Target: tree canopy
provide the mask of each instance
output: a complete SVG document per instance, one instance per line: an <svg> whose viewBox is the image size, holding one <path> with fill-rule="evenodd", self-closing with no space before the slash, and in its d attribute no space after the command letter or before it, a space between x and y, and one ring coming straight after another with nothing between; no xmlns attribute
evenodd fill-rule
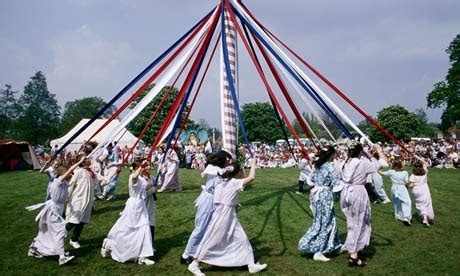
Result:
<svg viewBox="0 0 460 276"><path fill-rule="evenodd" d="M24 92L20 99L21 109L17 123L17 130L20 138L35 144L43 143L49 138L55 137L58 131L60 119L60 108L54 95L49 92L44 74L39 70L29 81L24 88Z"/></svg>
<svg viewBox="0 0 460 276"><path fill-rule="evenodd" d="M249 141L274 142L279 139L283 139L283 133L278 122L275 112L273 108L269 103L265 102L259 102L257 103L249 103L242 106L242 113L244 126L247 132L248 137ZM244 143L244 140L240 130L239 135L239 141Z"/></svg>
<svg viewBox="0 0 460 276"><path fill-rule="evenodd" d="M6 84L4 89L0 89L0 137L1 139L5 138L9 138L13 136L13 131L15 119L16 119L19 111L20 111L20 107L17 102L16 95L18 91L14 91L11 85Z"/></svg>
<svg viewBox="0 0 460 276"><path fill-rule="evenodd" d="M155 118L142 139L146 144L151 144L154 140L161 127L179 92L178 88L173 88L171 92L163 104ZM165 86L160 92L147 106L128 126L129 131L131 131L135 136L139 136L147 123L150 117L155 111L159 105L163 97L168 91L170 87ZM139 103L142 99L153 86L150 86L137 97L129 107L132 108ZM190 127L194 125L198 126L198 124L192 120L189 119L188 123L185 127ZM184 113L188 111L188 106L184 112ZM181 116L184 117L184 114Z"/></svg>
<svg viewBox="0 0 460 276"><path fill-rule="evenodd" d="M92 118L100 110L107 104L102 98L98 97L87 97L85 98L79 99L72 101L66 102L65 106L61 124L60 133L64 134L74 127L81 119L86 118ZM115 112L116 108L115 106L111 106L103 115L102 118L107 118Z"/></svg>
<svg viewBox="0 0 460 276"><path fill-rule="evenodd" d="M415 137L418 135L419 127L419 120L415 113L410 112L400 105L393 105L388 107L387 107L378 112L376 119L376 121L392 135L399 140L405 141L409 141L411 137ZM389 141L389 139L374 127L371 127L369 132L371 140L376 141Z"/></svg>
<svg viewBox="0 0 460 276"><path fill-rule="evenodd" d="M434 90L427 95L427 106L430 108L438 108L443 107L444 109L441 118L441 129L446 130L453 125L459 126L460 116L460 35L459 33L450 44L446 51L448 53L451 66L448 71L444 81L439 82L434 85Z"/></svg>

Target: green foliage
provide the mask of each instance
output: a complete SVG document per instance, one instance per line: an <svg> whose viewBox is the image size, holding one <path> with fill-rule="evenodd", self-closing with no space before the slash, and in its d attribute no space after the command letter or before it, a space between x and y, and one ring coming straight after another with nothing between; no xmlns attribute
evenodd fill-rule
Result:
<svg viewBox="0 0 460 276"><path fill-rule="evenodd" d="M67 102L65 105L64 113L63 113L60 131L61 134L65 134L71 129L82 119L87 118L91 118L99 112L106 104L106 103L102 98L98 97L87 97L85 98L79 99L72 101ZM111 106L103 115L101 118L107 118L111 115L116 111L116 106Z"/></svg>
<svg viewBox="0 0 460 276"><path fill-rule="evenodd" d="M12 90L12 85L6 84L4 89L0 89L0 139L7 138L11 138L13 135L14 124L18 114L20 111L20 106L19 106L15 95L18 91Z"/></svg>
<svg viewBox="0 0 460 276"><path fill-rule="evenodd" d="M259 169L254 183L240 194L237 217L251 242L256 259L269 265L262 275L456 275L460 269L457 253L460 249L460 243L456 241L456 234L460 228L460 221L457 215L460 211L459 187L460 170L448 170L430 169L428 181L436 215L435 224L429 229L424 227L414 219L412 227L406 227L395 219L392 204L372 205L372 232L370 245L366 250L369 264L363 268L348 268L347 263L348 254L334 255L328 263L313 261L311 255L304 256L297 251L298 242L312 222L312 213L309 207L309 195L295 195L299 170L290 169ZM179 264L178 260L186 245L189 236L194 227L195 209L192 204L202 190L201 186L205 181L200 176L200 170L181 170L179 171L183 192L158 193L157 210L157 221L155 237L156 252L154 258L156 264L152 266L138 265L132 262L120 263L100 255L101 244L111 228L118 219L128 197L128 184L127 170L123 170L120 176L116 201L95 201L90 224L85 226L80 239L81 249L73 249L68 244L69 234L65 241L65 249L77 257L69 265L59 266L57 257L38 259L27 256L27 250L32 240L38 234L38 223L33 220L39 211L27 212L23 207L43 201L48 181L46 175L30 171L0 173L0 204L1 214L0 243L1 275L36 275L40 274L59 275L190 275L186 266ZM238 268L211 267L203 264L203 272L207 275L249 275L246 267ZM345 242L346 232L346 220L336 201L335 210L340 241ZM391 184L388 178L384 178L386 192L390 193Z"/></svg>
<svg viewBox="0 0 460 276"><path fill-rule="evenodd" d="M428 122L428 119L425 111L421 108L415 110L415 113L417 117L419 123L418 132L417 136L420 137L432 138L436 136L437 131L437 127L433 124Z"/></svg>
<svg viewBox="0 0 460 276"><path fill-rule="evenodd" d="M173 88L171 92L165 101L157 114L155 118L147 130L142 140L149 145L153 143L157 134L166 118L169 111L172 107L180 91L176 88ZM152 115L156 110L165 94L167 93L170 87L166 86L160 92L147 106L128 126L129 131L131 131L135 136L139 136ZM130 106L130 108L134 108L154 85L151 86L141 93L133 102ZM195 126L199 126L197 123L190 119L189 118L186 128L191 128ZM188 105L182 116L183 118L188 109Z"/></svg>
<svg viewBox="0 0 460 276"><path fill-rule="evenodd" d="M59 125L60 109L55 98L55 95L49 92L44 74L40 71L38 71L25 86L23 95L20 98L21 112L17 121L17 130L20 138L34 144L44 143L49 138L55 138L58 132Z"/></svg>
<svg viewBox="0 0 460 276"><path fill-rule="evenodd" d="M304 111L303 116L314 133L317 135L318 139L324 138L329 140L330 136L324 128L319 120L311 113L305 113ZM335 138L339 137L343 133L337 126L331 118L324 112L319 112L319 116L331 133ZM300 124L297 119L293 119L293 126L297 133L303 137L306 137Z"/></svg>
<svg viewBox="0 0 460 276"><path fill-rule="evenodd" d="M434 90L427 95L427 104L428 108L444 108L441 118L441 129L446 130L450 127L455 125L458 127L460 123L460 33L451 43L446 51L449 55L450 62L451 66L448 71L444 81L439 82L434 85Z"/></svg>
<svg viewBox="0 0 460 276"><path fill-rule="evenodd" d="M241 110L243 119L244 126L248 136L250 142L254 141L267 142L274 142L279 139L283 139L283 133L281 129L273 107L267 102L250 103L243 105ZM239 135L239 141L244 143L244 139L240 130ZM289 130L285 130L289 134Z"/></svg>
<svg viewBox="0 0 460 276"><path fill-rule="evenodd" d="M419 120L415 114L406 110L405 108L399 105L392 105L379 111L377 115L376 121L385 129L398 140L409 141L411 137L416 137L418 134L419 124ZM372 127L369 132L371 140L376 141L389 141L389 139L374 127Z"/></svg>

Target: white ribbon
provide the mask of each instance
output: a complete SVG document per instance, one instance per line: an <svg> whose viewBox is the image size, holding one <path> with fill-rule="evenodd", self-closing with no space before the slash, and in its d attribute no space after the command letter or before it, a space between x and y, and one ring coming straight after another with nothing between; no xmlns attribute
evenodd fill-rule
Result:
<svg viewBox="0 0 460 276"><path fill-rule="evenodd" d="M241 14L250 22L253 27L257 29L259 34L264 37L265 40L270 43L272 47L291 67L293 69L311 86L312 86L317 93L328 103L330 107L336 111L339 116L357 132L363 137L371 144L373 144L365 134L349 119L347 115L342 112L335 104L315 83L294 63L276 44L258 25L246 12L240 5L237 1L233 4L239 12Z"/></svg>

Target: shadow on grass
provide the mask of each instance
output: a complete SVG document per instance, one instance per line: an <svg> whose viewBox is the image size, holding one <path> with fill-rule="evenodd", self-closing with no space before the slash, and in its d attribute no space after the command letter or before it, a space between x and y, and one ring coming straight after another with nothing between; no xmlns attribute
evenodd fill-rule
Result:
<svg viewBox="0 0 460 276"><path fill-rule="evenodd" d="M163 256L167 255L170 250L177 247L181 247L185 244L182 243L188 238L190 233L188 232L182 232L168 238L156 239L155 242L156 250L154 258L156 262L157 261L161 260ZM180 256L177 256L177 261L179 261Z"/></svg>

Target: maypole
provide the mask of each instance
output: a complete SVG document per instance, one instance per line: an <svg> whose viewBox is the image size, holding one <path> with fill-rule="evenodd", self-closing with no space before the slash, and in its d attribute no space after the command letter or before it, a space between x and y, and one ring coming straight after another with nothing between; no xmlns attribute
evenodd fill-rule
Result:
<svg viewBox="0 0 460 276"><path fill-rule="evenodd" d="M223 148L234 156L236 154L238 122L234 103L231 93L224 61L224 55L223 48L220 49L220 88L221 110L222 143ZM233 86L238 88L237 60L238 62L237 53L237 35L235 26L229 17L228 11L225 10L224 15L224 23L226 36L221 38L226 40L231 74L231 78L233 81Z"/></svg>

